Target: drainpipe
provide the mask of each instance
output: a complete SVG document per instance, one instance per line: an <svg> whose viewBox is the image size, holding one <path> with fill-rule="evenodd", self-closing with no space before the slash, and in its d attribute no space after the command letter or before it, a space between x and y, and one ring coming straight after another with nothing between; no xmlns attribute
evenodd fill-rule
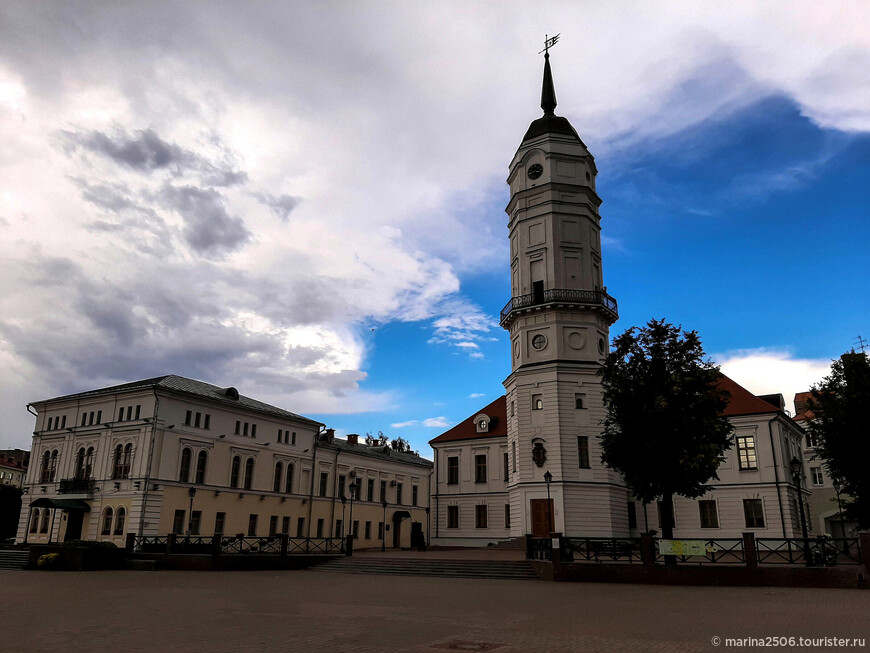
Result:
<svg viewBox="0 0 870 653"><path fill-rule="evenodd" d="M778 415L768 421L768 428L775 475L775 483L777 491L779 510L782 526L783 538L787 539L786 529L782 501L780 484L774 443L774 439L772 429L772 424L778 417Z"/></svg>
<svg viewBox="0 0 870 653"><path fill-rule="evenodd" d="M339 455L341 452L340 446L336 443L336 452L334 464L335 475L334 484L334 490L332 499L331 522L328 532L332 533L334 538L335 514L335 507L338 490L338 465L337 463Z"/></svg>
<svg viewBox="0 0 870 653"><path fill-rule="evenodd" d="M435 473L435 485L436 493L435 491L436 515L436 538L439 538L440 516L440 497L438 489L439 488L438 481L439 475L438 454L438 450L433 448L433 453Z"/></svg>
<svg viewBox="0 0 870 653"><path fill-rule="evenodd" d="M315 435L312 447L313 451L309 499L308 522L307 526L308 538L309 540L311 537L311 526L314 490L314 482L316 471L316 459L318 443L320 434L325 429L325 425L321 424L322 430L315 434Z"/></svg>
<svg viewBox="0 0 870 653"><path fill-rule="evenodd" d="M144 488L143 492L141 513L139 521L138 533L139 539L144 535L144 524L146 513L147 502L150 488L151 475L154 449L156 437L157 422L159 407L159 399L156 387L154 388L155 404L151 428L151 437L149 445L149 450L144 481Z"/></svg>

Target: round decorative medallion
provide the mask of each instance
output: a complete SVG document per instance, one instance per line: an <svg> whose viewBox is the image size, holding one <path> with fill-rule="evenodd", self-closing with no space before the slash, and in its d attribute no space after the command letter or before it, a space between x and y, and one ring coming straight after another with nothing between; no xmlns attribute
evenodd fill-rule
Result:
<svg viewBox="0 0 870 653"><path fill-rule="evenodd" d="M515 358L519 358L520 356L520 346L519 342L515 342L514 345L514 354Z"/></svg>
<svg viewBox="0 0 870 653"><path fill-rule="evenodd" d="M547 340L545 336L541 334L538 334L532 337L531 343L534 349L541 350L545 348L547 343Z"/></svg>
<svg viewBox="0 0 870 653"><path fill-rule="evenodd" d="M579 332L575 331L570 333L567 337L567 343L572 349L579 350L584 348L586 343L586 338Z"/></svg>
<svg viewBox="0 0 870 653"><path fill-rule="evenodd" d="M543 173L543 168L541 164L535 163L528 168L527 175L530 179L534 180L539 178Z"/></svg>
<svg viewBox="0 0 870 653"><path fill-rule="evenodd" d="M599 338L598 343L598 345L599 353L603 355L605 353L606 347L605 342L603 338Z"/></svg>

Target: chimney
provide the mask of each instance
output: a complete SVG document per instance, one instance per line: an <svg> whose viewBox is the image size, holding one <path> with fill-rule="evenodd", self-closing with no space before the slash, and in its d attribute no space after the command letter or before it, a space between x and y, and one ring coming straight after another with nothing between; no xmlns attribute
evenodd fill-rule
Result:
<svg viewBox="0 0 870 653"><path fill-rule="evenodd" d="M335 433L335 429L325 429L325 439L326 441L331 443L334 439Z"/></svg>
<svg viewBox="0 0 870 653"><path fill-rule="evenodd" d="M359 438L358 434L352 433L347 435L347 441L349 444L356 445L358 444L358 438Z"/></svg>

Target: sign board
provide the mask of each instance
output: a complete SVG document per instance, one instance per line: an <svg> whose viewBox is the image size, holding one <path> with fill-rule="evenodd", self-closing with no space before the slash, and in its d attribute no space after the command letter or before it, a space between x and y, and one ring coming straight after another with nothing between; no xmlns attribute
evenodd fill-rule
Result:
<svg viewBox="0 0 870 653"><path fill-rule="evenodd" d="M664 540L658 540L659 553L663 555L688 556L704 556L706 552L705 541L701 540Z"/></svg>

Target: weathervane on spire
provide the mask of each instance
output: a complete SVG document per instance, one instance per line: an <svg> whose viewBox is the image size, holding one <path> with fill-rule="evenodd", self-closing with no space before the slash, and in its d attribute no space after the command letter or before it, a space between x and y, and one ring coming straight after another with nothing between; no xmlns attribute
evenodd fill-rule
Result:
<svg viewBox="0 0 870 653"><path fill-rule="evenodd" d="M558 34L553 37L549 38L545 34L545 46L543 50L538 53L540 54L545 52L545 56L548 56L548 49L556 44L559 40L560 34Z"/></svg>

